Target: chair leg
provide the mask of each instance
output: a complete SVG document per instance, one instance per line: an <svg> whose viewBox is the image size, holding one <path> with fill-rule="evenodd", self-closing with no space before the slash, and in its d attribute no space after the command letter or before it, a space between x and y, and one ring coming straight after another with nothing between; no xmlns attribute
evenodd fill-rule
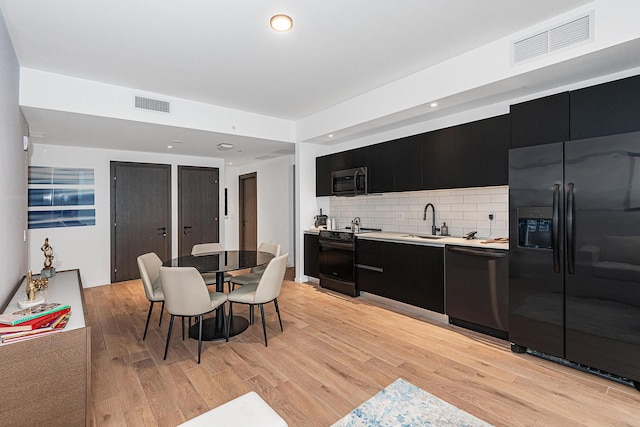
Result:
<svg viewBox="0 0 640 427"><path fill-rule="evenodd" d="M225 311L224 304L221 308L221 310L223 317L223 324L225 328L225 330L224 332L226 336L226 342L228 342L229 337L229 333L227 321Z"/></svg>
<svg viewBox="0 0 640 427"><path fill-rule="evenodd" d="M267 336L265 320L264 309L264 304L259 304L262 320L263 331L265 340L265 346L268 346L267 341Z"/></svg>
<svg viewBox="0 0 640 427"><path fill-rule="evenodd" d="M203 321L203 315L199 315L199 326L198 345L198 364L200 364L201 356L202 337Z"/></svg>
<svg viewBox="0 0 640 427"><path fill-rule="evenodd" d="M184 342L185 334L185 329L184 316L181 316L182 335L182 339ZM190 317L189 320L191 319Z"/></svg>
<svg viewBox="0 0 640 427"><path fill-rule="evenodd" d="M230 328L233 315L232 314L232 302L229 302L229 313L226 319L226 340L228 343L230 332Z"/></svg>
<svg viewBox="0 0 640 427"><path fill-rule="evenodd" d="M160 318L159 322L159 326L161 326L162 318L164 310L165 305L165 301L163 300L162 302Z"/></svg>
<svg viewBox="0 0 640 427"><path fill-rule="evenodd" d="M174 319L174 315L171 315L170 322L168 330L167 340L166 343L164 356L163 360L166 360L167 353L171 335L173 324Z"/></svg>
<svg viewBox="0 0 640 427"><path fill-rule="evenodd" d="M153 306L154 306L154 302L150 300L150 304L147 319L143 336L143 340L145 340L147 332L148 326L152 312Z"/></svg>
<svg viewBox="0 0 640 427"><path fill-rule="evenodd" d="M283 331L283 327L281 318L278 304L277 299L276 297L274 300L274 302L275 308L278 315L280 326L281 327L281 331Z"/></svg>

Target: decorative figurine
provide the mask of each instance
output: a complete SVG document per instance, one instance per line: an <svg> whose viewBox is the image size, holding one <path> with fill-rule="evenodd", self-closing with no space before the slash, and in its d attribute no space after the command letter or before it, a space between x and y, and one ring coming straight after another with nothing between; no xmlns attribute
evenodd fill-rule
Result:
<svg viewBox="0 0 640 427"><path fill-rule="evenodd" d="M31 302L35 300L36 291L36 288L34 283L32 279L32 274L31 270L28 270L27 272L26 287L26 291L27 299L30 303Z"/></svg>
<svg viewBox="0 0 640 427"><path fill-rule="evenodd" d="M44 267L41 272L41 277L44 278L53 277L55 274L55 269L53 266L53 258L54 260L53 250L52 246L49 245L48 238L45 238L45 241L41 249L43 251L45 259L44 263Z"/></svg>
<svg viewBox="0 0 640 427"><path fill-rule="evenodd" d="M45 302L45 297L40 294L36 294L37 291L42 289L47 286L48 279L44 278L34 280L32 276L32 271L28 269L26 277L26 298L18 301L18 306L21 308L28 308Z"/></svg>

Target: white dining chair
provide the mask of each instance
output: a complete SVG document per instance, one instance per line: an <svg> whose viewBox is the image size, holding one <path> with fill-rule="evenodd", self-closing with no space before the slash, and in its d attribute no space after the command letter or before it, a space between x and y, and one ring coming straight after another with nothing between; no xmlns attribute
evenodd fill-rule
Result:
<svg viewBox="0 0 640 427"><path fill-rule="evenodd" d="M230 292L227 296L229 303L229 315L226 321L230 323L232 318L232 308L234 303L245 304L249 305L252 313L254 305L258 305L260 309L265 343L267 347L267 338L264 308L265 303L273 302L277 313L280 325L281 331L283 331L282 322L277 299L280 293L286 270L286 265L288 257L288 253L272 259L267 266L260 279L259 283L248 284ZM226 326L228 340L230 324Z"/></svg>
<svg viewBox="0 0 640 427"><path fill-rule="evenodd" d="M162 315L164 310L165 302L163 290L160 277L160 269L163 263L156 253L150 252L137 257L137 262L146 297L150 303L148 314L143 335L143 340L145 340L152 311L155 303L162 302L159 325L161 327Z"/></svg>
<svg viewBox="0 0 640 427"><path fill-rule="evenodd" d="M198 365L201 357L203 315L211 312L227 301L227 294L220 292L209 292L201 275L194 267L160 267L160 275L163 285L167 311L171 314L164 355L165 361L167 354L174 320L174 316L189 317L198 317L199 330L198 339ZM224 306L220 311L223 316L223 324L227 325L224 319Z"/></svg>
<svg viewBox="0 0 640 427"><path fill-rule="evenodd" d="M251 268L249 273L239 275L231 276L230 280L231 286L231 290L235 290L235 285L245 285L259 282L263 273L266 268L266 265L259 265ZM280 256L281 245L276 243L268 242L262 242L257 251L267 252L272 254L276 257Z"/></svg>
<svg viewBox="0 0 640 427"><path fill-rule="evenodd" d="M207 243L195 244L192 248L191 255L196 256L201 256L224 251L223 246L217 242ZM207 285L217 285L217 273L213 273L201 273L204 280ZM225 272L224 275L224 279L223 283L229 283L229 290L231 290L231 286L230 281L233 276Z"/></svg>

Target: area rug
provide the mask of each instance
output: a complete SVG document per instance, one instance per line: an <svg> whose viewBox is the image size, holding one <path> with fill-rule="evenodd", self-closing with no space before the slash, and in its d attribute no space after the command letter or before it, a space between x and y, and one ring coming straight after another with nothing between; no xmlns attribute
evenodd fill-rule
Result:
<svg viewBox="0 0 640 427"><path fill-rule="evenodd" d="M491 425L411 384L399 378L336 423L331 427L416 427L423 426L438 427L442 426L463 427L486 427Z"/></svg>

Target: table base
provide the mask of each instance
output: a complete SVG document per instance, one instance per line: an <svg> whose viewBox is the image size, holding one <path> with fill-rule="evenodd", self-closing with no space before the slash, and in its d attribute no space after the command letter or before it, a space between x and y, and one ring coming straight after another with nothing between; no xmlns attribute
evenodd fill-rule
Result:
<svg viewBox="0 0 640 427"><path fill-rule="evenodd" d="M216 317L211 317L203 320L203 324L202 341L211 341L223 339L226 339L226 335L223 327L217 326ZM241 316L233 316L230 327L229 338L238 335L246 330L249 325L249 320ZM197 340L199 332L199 324L197 322L189 328L189 337Z"/></svg>

